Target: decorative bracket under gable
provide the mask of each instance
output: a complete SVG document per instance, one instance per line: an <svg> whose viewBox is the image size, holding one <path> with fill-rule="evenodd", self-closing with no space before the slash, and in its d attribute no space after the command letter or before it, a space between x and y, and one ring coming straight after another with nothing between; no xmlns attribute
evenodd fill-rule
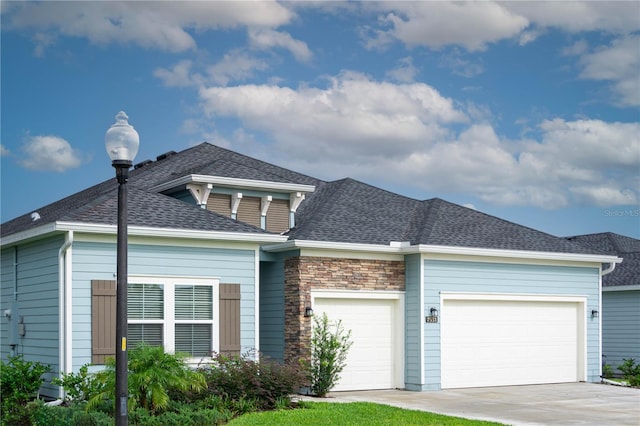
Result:
<svg viewBox="0 0 640 426"><path fill-rule="evenodd" d="M198 184L190 183L186 185L186 187L201 208L206 209L208 199L213 186L212 184Z"/></svg>
<svg viewBox="0 0 640 426"><path fill-rule="evenodd" d="M237 211L241 200L243 196L242 192L232 193L231 208L231 216L233 220L237 219Z"/></svg>
<svg viewBox="0 0 640 426"><path fill-rule="evenodd" d="M295 192L290 194L290 210L293 214L294 213L298 210L297 209L301 203L305 198L305 194L300 192Z"/></svg>
<svg viewBox="0 0 640 426"><path fill-rule="evenodd" d="M290 194L290 203L289 224L289 228L293 228L295 225L295 213L301 203L305 198L305 194L301 192L295 192Z"/></svg>
<svg viewBox="0 0 640 426"><path fill-rule="evenodd" d="M268 196L263 196L261 199L261 216L266 216L268 210L273 198L271 195L266 195Z"/></svg>

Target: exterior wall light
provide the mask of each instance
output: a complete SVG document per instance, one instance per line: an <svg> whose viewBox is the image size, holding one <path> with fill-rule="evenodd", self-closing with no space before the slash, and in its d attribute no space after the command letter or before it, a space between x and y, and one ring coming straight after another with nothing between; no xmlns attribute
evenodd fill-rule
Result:
<svg viewBox="0 0 640 426"><path fill-rule="evenodd" d="M591 316L592 318L596 318L599 317L599 311L595 309L594 308L591 312Z"/></svg>
<svg viewBox="0 0 640 426"><path fill-rule="evenodd" d="M117 226L116 317L116 375L115 422L116 426L123 426L128 424L128 365L127 340L127 255L128 250L127 233L127 183L131 166L139 147L139 135L132 126L128 124L128 116L121 110L116 116L116 122L107 131L105 135L105 147L115 169L118 183Z"/></svg>
<svg viewBox="0 0 640 426"><path fill-rule="evenodd" d="M430 315L433 316L438 316L438 309L434 307L431 307L430 310Z"/></svg>
<svg viewBox="0 0 640 426"><path fill-rule="evenodd" d="M305 309L304 313L304 317L312 317L314 313L312 308L309 306L308 305Z"/></svg>

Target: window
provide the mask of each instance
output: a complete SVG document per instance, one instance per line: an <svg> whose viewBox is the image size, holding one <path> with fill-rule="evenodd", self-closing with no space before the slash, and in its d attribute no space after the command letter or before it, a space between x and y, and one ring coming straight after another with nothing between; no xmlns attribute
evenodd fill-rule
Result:
<svg viewBox="0 0 640 426"><path fill-rule="evenodd" d="M219 303L218 298L219 284L217 280L206 280L171 278L129 278L128 291L128 347L133 348L141 342L151 345L164 345L166 352L183 352L195 357L207 356L213 351L219 351L218 332Z"/></svg>

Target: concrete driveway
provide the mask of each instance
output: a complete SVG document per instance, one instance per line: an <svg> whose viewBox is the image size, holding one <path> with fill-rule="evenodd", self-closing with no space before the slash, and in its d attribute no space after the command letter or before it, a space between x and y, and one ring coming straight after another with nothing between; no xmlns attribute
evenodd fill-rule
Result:
<svg viewBox="0 0 640 426"><path fill-rule="evenodd" d="M640 426L640 389L626 388L611 385L587 383L566 383L560 384L499 387L445 390L434 392L413 392L397 390L347 392L334 392L329 395L329 400L348 402L364 401L473 419L494 421L512 425L557 425Z"/></svg>

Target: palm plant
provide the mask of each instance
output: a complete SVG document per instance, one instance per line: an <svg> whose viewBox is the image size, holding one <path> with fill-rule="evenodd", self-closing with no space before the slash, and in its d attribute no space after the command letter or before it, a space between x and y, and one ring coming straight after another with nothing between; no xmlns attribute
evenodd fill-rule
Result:
<svg viewBox="0 0 640 426"><path fill-rule="evenodd" d="M139 406L151 412L159 412L165 410L170 401L169 390L198 392L206 388L206 380L202 374L190 368L185 362L186 355L165 353L164 348L159 346L150 346L142 344L128 352L128 367L129 411ZM89 401L88 409L98 406L104 399L113 399L115 391L115 359L109 359L106 364L106 369L96 374L98 379L104 383L104 391L97 395Z"/></svg>

